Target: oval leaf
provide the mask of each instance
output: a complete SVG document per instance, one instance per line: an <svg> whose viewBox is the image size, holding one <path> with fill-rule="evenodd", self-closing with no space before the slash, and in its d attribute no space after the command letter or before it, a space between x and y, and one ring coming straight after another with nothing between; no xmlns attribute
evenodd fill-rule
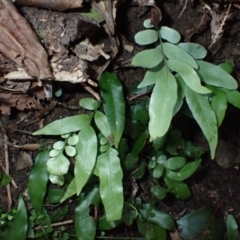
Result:
<svg viewBox="0 0 240 240"><path fill-rule="evenodd" d="M156 197L160 200L164 199L166 196L168 192L167 189L164 188L160 186L152 185L151 188L151 193L153 193L155 197Z"/></svg>
<svg viewBox="0 0 240 240"><path fill-rule="evenodd" d="M148 29L149 30L144 30L137 33L134 37L136 43L140 45L146 45L151 44L157 41L158 39L158 34L156 30Z"/></svg>
<svg viewBox="0 0 240 240"><path fill-rule="evenodd" d="M186 100L189 107L195 119L202 130L203 133L207 139L210 147L211 153L211 157L214 158L216 148L217 144L218 136L217 121L216 116L212 108L211 107L207 97L202 95L198 94L190 89L190 88L186 87Z"/></svg>
<svg viewBox="0 0 240 240"><path fill-rule="evenodd" d="M97 126L100 131L105 137L106 138L108 138L110 136L111 132L108 122L106 115L99 111L95 111L97 112L94 115L94 120Z"/></svg>
<svg viewBox="0 0 240 240"><path fill-rule="evenodd" d="M69 137L68 137L67 141L68 145L76 145L78 143L79 139L78 135L75 133L73 134Z"/></svg>
<svg viewBox="0 0 240 240"><path fill-rule="evenodd" d="M65 149L66 154L71 157L75 156L77 152L75 147L71 146L66 146Z"/></svg>
<svg viewBox="0 0 240 240"><path fill-rule="evenodd" d="M84 108L82 109L91 110L96 110L99 106L99 102L92 98L84 98L80 100L79 103L80 107Z"/></svg>
<svg viewBox="0 0 240 240"><path fill-rule="evenodd" d="M164 26L163 25L160 29L160 37L174 44L178 43L180 41L181 37L179 33L175 30L171 28Z"/></svg>
<svg viewBox="0 0 240 240"><path fill-rule="evenodd" d="M97 151L97 139L96 134L93 128L89 125L83 129L79 132L78 137L79 137L79 141L76 146L77 151L75 167L74 169L76 186L77 190L77 195L79 195L82 189L88 181L89 177L92 173L96 161Z"/></svg>
<svg viewBox="0 0 240 240"><path fill-rule="evenodd" d="M207 54L207 50L202 46L200 44L188 42L184 42L186 43L179 43L178 46L182 49L189 53L193 58L197 59L201 59L205 58Z"/></svg>
<svg viewBox="0 0 240 240"><path fill-rule="evenodd" d="M35 210L36 216L40 216L41 215L44 198L45 194L46 194L46 190L48 179L49 174L47 170L47 166L46 164L49 159L49 154L47 150L40 152L37 156L35 160L35 162L30 174L28 182L28 191L29 197L33 207Z"/></svg>
<svg viewBox="0 0 240 240"><path fill-rule="evenodd" d="M202 80L203 81L208 84L211 85L215 86L232 90L237 89L238 87L237 81L229 74L224 70L220 67L210 63L203 61L197 61L199 65L199 67L198 72Z"/></svg>
<svg viewBox="0 0 240 240"><path fill-rule="evenodd" d="M140 88L155 84L159 79L160 81L160 79L162 75L161 71L165 68L162 68L161 64L160 64L155 67L151 69L148 69L146 72L142 81L138 86L138 88Z"/></svg>
<svg viewBox="0 0 240 240"><path fill-rule="evenodd" d="M182 78L187 85L194 91L201 94L206 94L211 93L211 91L201 85L201 82L199 77L195 70L190 66L180 61L174 60L168 60L167 63L168 67L172 70L178 73Z"/></svg>
<svg viewBox="0 0 240 240"><path fill-rule="evenodd" d="M131 62L133 66L138 67L149 68L153 68L157 66L161 61L162 63L163 57L160 48L154 48L156 49L144 50L138 53L133 57L132 62Z"/></svg>
<svg viewBox="0 0 240 240"><path fill-rule="evenodd" d="M237 240L238 238L238 226L236 221L233 216L234 215L228 214L227 219L227 240Z"/></svg>
<svg viewBox="0 0 240 240"><path fill-rule="evenodd" d="M33 135L60 135L78 131L82 129L89 121L89 116L85 114L81 114L83 115L78 115L64 118L59 120L57 120L47 125L41 129L33 133Z"/></svg>
<svg viewBox="0 0 240 240"><path fill-rule="evenodd" d="M162 77L156 83L153 90L150 101L149 108L150 121L149 122L149 132L152 139L157 139L155 138L161 137L168 131L172 118L173 114L173 110L177 100L177 84L175 79L171 72L166 69L162 73Z"/></svg>
<svg viewBox="0 0 240 240"><path fill-rule="evenodd" d="M197 169L201 162L201 159L199 159L185 165L180 171L176 172L174 172L170 170L166 170L166 173L169 178L176 181L182 181L190 177Z"/></svg>
<svg viewBox="0 0 240 240"><path fill-rule="evenodd" d="M224 119L227 108L227 100L226 96L223 92L219 91L216 91L212 97L211 100L211 106L214 111L216 115L218 126L219 127Z"/></svg>
<svg viewBox="0 0 240 240"><path fill-rule="evenodd" d="M186 200L191 197L191 193L188 186L184 182L180 181L175 181L171 179L166 176L164 179L165 182L170 192L171 193L177 198L181 200Z"/></svg>
<svg viewBox="0 0 240 240"><path fill-rule="evenodd" d="M75 209L75 220L74 222L76 234L78 239L86 240L90 240L95 239L96 229L96 227L95 222L93 218L89 213L89 209L90 205L94 204L96 207L100 199L99 197L99 193L98 188L92 188L92 190L86 194L86 193L81 194L79 203L77 207Z"/></svg>
<svg viewBox="0 0 240 240"><path fill-rule="evenodd" d="M146 28L152 28L155 26L151 23L151 19L146 19L145 21L144 19L143 26Z"/></svg>
<svg viewBox="0 0 240 240"><path fill-rule="evenodd" d="M48 172L54 175L63 175L67 173L70 164L68 159L67 159L62 153L57 156L53 158L50 158L47 162L47 166Z"/></svg>
<svg viewBox="0 0 240 240"><path fill-rule="evenodd" d="M123 133L124 128L125 124L125 103L124 99L122 86L119 80L115 75L111 73L106 72L101 75L101 77L99 81L99 85L101 93L101 95L103 99L103 104L104 112L106 113L108 122L113 136L114 138L114 144L117 149L118 145Z"/></svg>
<svg viewBox="0 0 240 240"><path fill-rule="evenodd" d="M186 163L186 159L182 157L173 157L169 159L164 163L164 167L169 169L172 170L176 170L182 168Z"/></svg>
<svg viewBox="0 0 240 240"><path fill-rule="evenodd" d="M171 60L177 60L189 65L190 66L196 69L198 68L198 65L194 58L185 51L179 47L173 44L169 43L163 43L162 45L164 53L170 61Z"/></svg>
<svg viewBox="0 0 240 240"><path fill-rule="evenodd" d="M123 174L118 153L115 149L109 147L106 152L100 155L97 160L97 167L99 175L100 181L100 193L101 197L105 210L106 216L108 221L113 220L120 220L122 215L123 205L123 189L122 182Z"/></svg>
<svg viewBox="0 0 240 240"><path fill-rule="evenodd" d="M65 144L65 142L63 141L58 141L53 144L53 148L56 150L62 150L64 148Z"/></svg>

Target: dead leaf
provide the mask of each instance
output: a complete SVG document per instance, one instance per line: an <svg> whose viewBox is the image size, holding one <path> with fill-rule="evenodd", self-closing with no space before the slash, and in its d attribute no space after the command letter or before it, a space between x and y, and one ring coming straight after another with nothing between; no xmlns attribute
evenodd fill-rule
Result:
<svg viewBox="0 0 240 240"><path fill-rule="evenodd" d="M37 36L33 31L25 19L19 14L14 6L10 1L6 0L1 0L0 3L0 51L8 58L14 62L19 66L23 68L32 76L39 80L39 85L41 85L41 79L52 79L53 77L48 61L48 56L41 44L39 42ZM46 92L47 97L51 97L51 93L47 91Z"/></svg>
<svg viewBox="0 0 240 240"><path fill-rule="evenodd" d="M101 0L99 1L93 1L91 4L94 9L103 17L107 24L108 28L109 31L105 31L111 35L113 35L115 32L115 27L116 9L116 5L117 1L115 0Z"/></svg>
<svg viewBox="0 0 240 240"><path fill-rule="evenodd" d="M15 169L18 170L22 170L29 167L32 167L33 163L32 157L31 157L29 153L22 151L20 151L18 160L17 161L15 165Z"/></svg>
<svg viewBox="0 0 240 240"><path fill-rule="evenodd" d="M82 4L83 0L17 0L17 3L24 5L39 7L44 8L60 11L62 11L73 8L78 8L82 6Z"/></svg>

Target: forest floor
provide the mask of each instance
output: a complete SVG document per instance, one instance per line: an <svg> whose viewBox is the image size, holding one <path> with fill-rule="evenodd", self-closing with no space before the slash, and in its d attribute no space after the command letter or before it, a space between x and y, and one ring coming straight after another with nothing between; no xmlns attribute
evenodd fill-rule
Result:
<svg viewBox="0 0 240 240"><path fill-rule="evenodd" d="M240 110L230 106L227 111L225 120L219 130L219 144L215 160L211 160L209 156L209 149L199 128L193 120L181 115L173 120L173 126L181 131L185 139L190 140L197 146L203 146L206 150L203 159L203 163L197 171L187 182L192 192L192 198L187 201L182 201L169 197L158 204L176 219L182 212L187 213L204 206L211 206L223 215L227 212L233 214L240 225L240 193L239 189L240 183L240 126L239 122ZM36 104L29 94L22 111L13 106L9 107L7 115L0 115L2 126L5 130L10 143L21 146L28 143L39 143L39 137L34 137L30 134L42 126L57 119L74 115L81 112L78 104L80 99L90 95L79 83L57 82L54 86L54 92L62 88L62 96L50 101L43 100L39 101L40 106L31 108L27 105ZM117 10L116 25L116 32L126 44L135 48L133 52L129 52L121 46L119 53L109 66L109 70L116 73L126 89L126 94L132 86L141 81L144 75L144 70L130 67L117 62L127 62L139 49L134 42L134 35L143 28L142 22L149 17L150 12L148 7L141 7L126 0ZM232 17L226 21L222 37L210 48L212 32L210 27L211 17L206 15L206 25L191 36L190 41L203 45L209 52L207 60L213 63L219 64L225 61L231 61L235 66L233 75L240 82L240 12L237 7L231 6ZM77 21L79 13L75 10L60 12L32 7L17 5L18 11L26 18L46 49L49 43L50 35L57 39L61 39L61 43L69 50L74 42L69 41L77 32ZM204 14L203 6L196 1L189 1L184 12L179 16L183 8L179 0L163 1L159 4L162 14L160 25L172 27L180 33L183 39L187 36L190 30L198 27ZM18 188L11 186L11 194L13 201L13 206L17 206L19 195L23 195L27 187L28 176L37 153L8 145L8 154L10 173ZM16 69L15 65L0 53L0 72L6 73ZM0 187L0 205L7 210L8 201L5 187ZM0 140L0 164L5 166L3 133ZM78 59L74 58L62 68L66 69ZM147 181L142 183L147 195L149 190ZM124 229L125 233L129 231L135 231L132 229ZM64 27L66 34L61 38ZM224 12L228 6L220 8Z"/></svg>

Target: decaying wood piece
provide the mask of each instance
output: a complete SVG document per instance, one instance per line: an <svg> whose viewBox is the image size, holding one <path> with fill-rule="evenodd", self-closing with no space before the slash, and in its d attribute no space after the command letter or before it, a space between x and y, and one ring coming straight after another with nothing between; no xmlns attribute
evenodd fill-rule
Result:
<svg viewBox="0 0 240 240"><path fill-rule="evenodd" d="M34 6L38 6L38 7L50 9L59 11L63 11L67 9L78 8L82 6L82 0L45 0L17 0L16 2L23 5Z"/></svg>

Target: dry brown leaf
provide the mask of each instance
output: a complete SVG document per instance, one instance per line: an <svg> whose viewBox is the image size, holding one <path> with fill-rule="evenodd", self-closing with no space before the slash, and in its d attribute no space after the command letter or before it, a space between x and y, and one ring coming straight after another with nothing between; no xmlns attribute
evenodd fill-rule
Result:
<svg viewBox="0 0 240 240"><path fill-rule="evenodd" d="M33 96L29 96L21 94L22 95L15 93L1 93L0 96L0 106L1 114L6 115L10 115L11 109L11 107L15 107L20 110L22 111L25 109L41 109L41 106L39 100L36 100Z"/></svg>
<svg viewBox="0 0 240 240"><path fill-rule="evenodd" d="M73 8L78 8L82 6L82 4L83 0L17 0L17 3L24 5L33 6L44 8L46 8L54 10L61 11Z"/></svg>
<svg viewBox="0 0 240 240"><path fill-rule="evenodd" d="M14 62L19 66L23 68L32 76L38 79L51 79L53 78L50 67L48 61L48 56L44 49L39 42L37 37L27 22L17 11L13 4L8 0L0 0L0 50L6 57L10 59Z"/></svg>
<svg viewBox="0 0 240 240"><path fill-rule="evenodd" d="M116 9L116 5L117 1L115 0L102 0L98 1L93 1L91 4L94 9L103 17L107 24L109 32L108 30L107 33L110 33L112 36L115 32L115 27Z"/></svg>

